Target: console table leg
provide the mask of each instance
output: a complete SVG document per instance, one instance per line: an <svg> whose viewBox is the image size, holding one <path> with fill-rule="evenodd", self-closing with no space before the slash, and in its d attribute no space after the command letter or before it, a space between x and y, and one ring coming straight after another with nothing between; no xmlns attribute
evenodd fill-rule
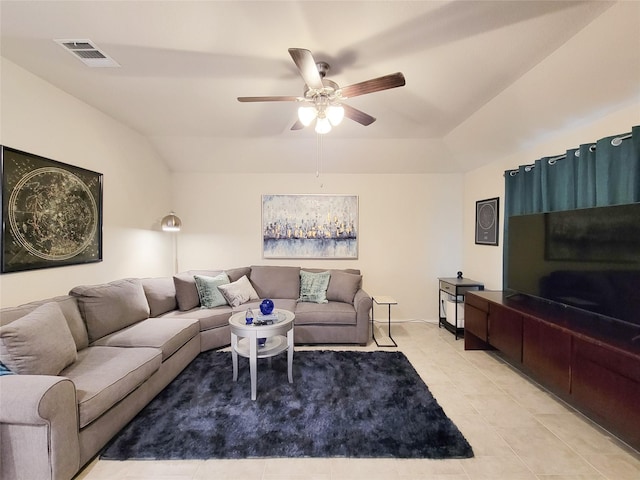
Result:
<svg viewBox="0 0 640 480"><path fill-rule="evenodd" d="M393 346L397 347L397 343L395 341L392 337L391 332L391 323L390 319L391 313L391 304L389 304L388 307L388 334L389 338L393 344Z"/></svg>

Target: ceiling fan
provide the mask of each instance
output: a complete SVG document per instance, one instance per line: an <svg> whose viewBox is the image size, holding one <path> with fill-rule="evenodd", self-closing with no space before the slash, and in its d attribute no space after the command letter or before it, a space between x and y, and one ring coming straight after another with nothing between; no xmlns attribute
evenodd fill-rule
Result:
<svg viewBox="0 0 640 480"><path fill-rule="evenodd" d="M316 62L310 50L290 47L289 52L305 83L305 88L303 96L281 96L237 97L239 102L260 102L283 101L298 102L302 104L298 110L298 119L290 130L299 130L309 125L316 119L315 129L317 133L326 133L331 130L331 126L339 124L344 116L365 126L369 125L377 119L342 102L346 99L366 94L398 87L405 86L405 77L399 72L372 79L341 88L334 82L325 78L330 66L325 62Z"/></svg>

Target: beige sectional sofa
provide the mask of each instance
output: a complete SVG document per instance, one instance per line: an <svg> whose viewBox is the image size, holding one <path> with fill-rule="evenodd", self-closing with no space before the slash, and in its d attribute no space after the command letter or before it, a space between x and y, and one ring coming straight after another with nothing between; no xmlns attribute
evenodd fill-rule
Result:
<svg viewBox="0 0 640 480"><path fill-rule="evenodd" d="M202 351L226 346L231 342L228 320L232 313L250 308L258 310L262 298L272 298L276 307L295 311L295 340L297 344L318 343L366 344L369 337L369 318L372 300L362 288L360 271L354 270L330 270L328 275L320 270L273 266L253 266L228 270L203 270L184 272L173 277L118 280L107 284L76 287L67 295L0 310L0 361L14 373L0 376L0 479L70 479L105 446L107 442ZM217 296L224 290L225 304L203 309L200 300L206 292L204 285L211 287ZM311 278L314 289L320 276L329 282L320 285L320 298L304 296ZM220 287L211 279L225 278Z"/></svg>

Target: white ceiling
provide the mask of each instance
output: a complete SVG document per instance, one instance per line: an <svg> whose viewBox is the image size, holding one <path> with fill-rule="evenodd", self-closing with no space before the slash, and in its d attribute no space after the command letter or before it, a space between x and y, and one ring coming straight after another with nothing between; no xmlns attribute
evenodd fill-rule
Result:
<svg viewBox="0 0 640 480"><path fill-rule="evenodd" d="M471 119L480 120L484 109L538 67L612 6L611 2L545 1L253 1L1 1L1 55L146 136L173 171L235 171L234 151L259 160L260 149L317 151L315 134L312 130L290 131L297 114L295 103L238 103L237 96L300 95L304 85L287 51L290 46L311 49L316 60L330 63L329 78L344 86L401 70L406 78L407 86L354 98L347 102L378 119L368 128L347 120L322 139L328 152L339 148L344 161L331 167L336 172L395 172L464 171L477 166L481 153L474 159L470 148L483 148L464 128ZM615 90L602 96L571 93L564 82L544 81L526 102L539 103L541 91L551 106L559 98L573 95L584 107L580 114L587 115L638 98L640 79L639 34L625 24L619 34L630 48L626 64L617 64ZM89 68L55 43L53 39L89 39L119 63L121 68ZM513 145L527 142L545 127L545 115L504 115L505 129L514 132ZM397 155L373 155L369 162L358 157L360 145L377 143ZM633 25L640 31L640 2L614 5L626 9ZM296 171L294 164L283 160L278 171ZM600 51L592 57L577 58L576 62L599 62ZM258 160L247 160L242 169L260 168ZM416 146L432 159L414 159Z"/></svg>

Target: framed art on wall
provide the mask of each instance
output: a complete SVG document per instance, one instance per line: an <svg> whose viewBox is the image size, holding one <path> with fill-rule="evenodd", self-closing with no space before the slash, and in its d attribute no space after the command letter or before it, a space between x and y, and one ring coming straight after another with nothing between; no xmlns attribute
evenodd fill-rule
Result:
<svg viewBox="0 0 640 480"><path fill-rule="evenodd" d="M499 198L494 198L478 201L476 203L475 243L478 244L498 246Z"/></svg>
<svg viewBox="0 0 640 480"><path fill-rule="evenodd" d="M307 258L330 259L358 259L358 197L354 195L262 195L262 228L263 258Z"/></svg>
<svg viewBox="0 0 640 480"><path fill-rule="evenodd" d="M2 145L1 152L2 209L1 260L2 273L14 272L102 261L102 174L11 148Z"/></svg>

